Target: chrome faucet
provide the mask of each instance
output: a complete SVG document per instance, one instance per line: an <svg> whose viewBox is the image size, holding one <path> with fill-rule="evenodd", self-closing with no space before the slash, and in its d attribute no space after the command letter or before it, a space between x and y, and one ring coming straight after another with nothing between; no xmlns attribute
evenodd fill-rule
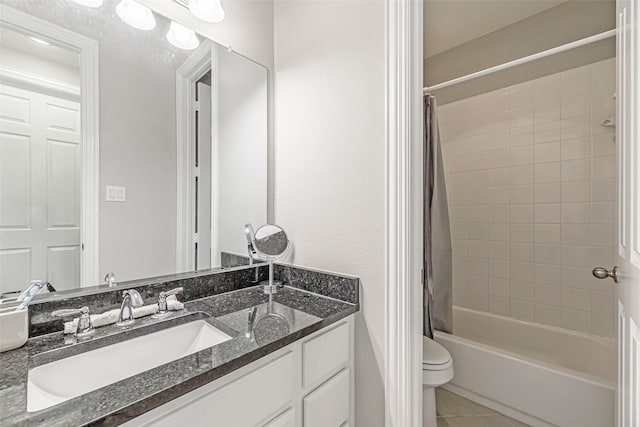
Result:
<svg viewBox="0 0 640 427"><path fill-rule="evenodd" d="M183 287L179 287L168 291L164 291L160 292L158 301L157 306L158 304L158 312L151 317L156 318L165 318L173 314L168 310L167 297L171 295L175 295L183 292Z"/></svg>
<svg viewBox="0 0 640 427"><path fill-rule="evenodd" d="M109 287L113 287L117 286L117 283L115 274L113 272L109 272L105 277L105 283L108 284Z"/></svg>
<svg viewBox="0 0 640 427"><path fill-rule="evenodd" d="M42 280L31 280L29 287L22 292L20 294L16 299L16 302L20 302L20 304L17 308L17 310L21 310L25 308L42 288L47 287L50 293L56 291L51 284L46 281Z"/></svg>
<svg viewBox="0 0 640 427"><path fill-rule="evenodd" d="M124 327L132 325L134 323L133 308L143 306L144 301L138 291L132 289L123 291L123 299L120 310L118 320L115 325L119 327Z"/></svg>
<svg viewBox="0 0 640 427"><path fill-rule="evenodd" d="M73 316L79 314L78 322L77 324L76 331L74 334L76 337L81 339L90 337L94 333L94 329L91 320L88 307L85 306L78 309L67 309L57 310L51 313L52 316L61 317Z"/></svg>

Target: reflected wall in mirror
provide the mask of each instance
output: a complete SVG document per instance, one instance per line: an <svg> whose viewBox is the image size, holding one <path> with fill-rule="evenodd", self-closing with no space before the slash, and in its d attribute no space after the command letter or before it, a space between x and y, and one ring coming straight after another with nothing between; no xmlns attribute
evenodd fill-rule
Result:
<svg viewBox="0 0 640 427"><path fill-rule="evenodd" d="M0 0L0 175L0 294L22 291L32 279L48 280L57 291L97 285L111 271L119 281L220 267L222 252L247 256L245 222L263 223L267 222L267 72L264 67L195 33L187 46L167 35L172 22L154 13L155 27L144 31L126 24L116 13L117 0L105 0L100 8L89 8L69 0Z"/></svg>

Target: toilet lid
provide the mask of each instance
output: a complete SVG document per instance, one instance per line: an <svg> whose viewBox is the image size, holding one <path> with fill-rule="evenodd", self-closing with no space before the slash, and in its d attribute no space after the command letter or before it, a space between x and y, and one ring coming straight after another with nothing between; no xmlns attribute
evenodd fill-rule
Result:
<svg viewBox="0 0 640 427"><path fill-rule="evenodd" d="M443 346L431 339L423 336L423 365L440 365L447 364L451 362L451 357L449 353Z"/></svg>

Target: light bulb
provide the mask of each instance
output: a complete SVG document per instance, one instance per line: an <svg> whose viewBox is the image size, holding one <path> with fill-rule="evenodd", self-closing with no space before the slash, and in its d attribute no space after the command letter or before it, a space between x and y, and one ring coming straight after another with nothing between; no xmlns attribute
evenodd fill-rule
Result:
<svg viewBox="0 0 640 427"><path fill-rule="evenodd" d="M142 30L150 30L156 27L156 21L151 10L133 0L121 0L119 4L116 7L116 12L123 21L135 28Z"/></svg>
<svg viewBox="0 0 640 427"><path fill-rule="evenodd" d="M170 27L167 33L166 37L169 42L173 45L179 48L189 50L196 49L199 45L199 41L194 31L174 21L171 21Z"/></svg>
<svg viewBox="0 0 640 427"><path fill-rule="evenodd" d="M103 4L103 0L71 0L78 4L88 7L96 8L101 6Z"/></svg>
<svg viewBox="0 0 640 427"><path fill-rule="evenodd" d="M192 14L197 18L206 22L217 23L225 19L225 14L220 0L189 0L189 8Z"/></svg>

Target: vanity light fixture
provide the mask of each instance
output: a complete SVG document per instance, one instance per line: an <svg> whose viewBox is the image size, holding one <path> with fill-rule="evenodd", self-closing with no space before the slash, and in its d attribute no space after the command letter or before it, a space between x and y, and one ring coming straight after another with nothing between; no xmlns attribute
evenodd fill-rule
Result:
<svg viewBox="0 0 640 427"><path fill-rule="evenodd" d="M97 8L103 5L103 0L71 0L74 1L74 2L83 6L94 8Z"/></svg>
<svg viewBox="0 0 640 427"><path fill-rule="evenodd" d="M197 48L199 45L199 41L194 31L174 21L171 21L170 27L167 33L166 37L169 42L173 45L179 48L187 50L191 50Z"/></svg>
<svg viewBox="0 0 640 427"><path fill-rule="evenodd" d="M121 0L119 4L116 7L116 14L126 23L137 29L148 31L156 27L156 21L151 10L148 8L133 0Z"/></svg>
<svg viewBox="0 0 640 427"><path fill-rule="evenodd" d="M28 38L34 42L42 45L49 46L51 45L51 43L45 40L32 36L28 36Z"/></svg>
<svg viewBox="0 0 640 427"><path fill-rule="evenodd" d="M225 17L225 13L220 0L189 0L188 5L189 9L194 16L199 19L206 22L215 23L221 22Z"/></svg>

